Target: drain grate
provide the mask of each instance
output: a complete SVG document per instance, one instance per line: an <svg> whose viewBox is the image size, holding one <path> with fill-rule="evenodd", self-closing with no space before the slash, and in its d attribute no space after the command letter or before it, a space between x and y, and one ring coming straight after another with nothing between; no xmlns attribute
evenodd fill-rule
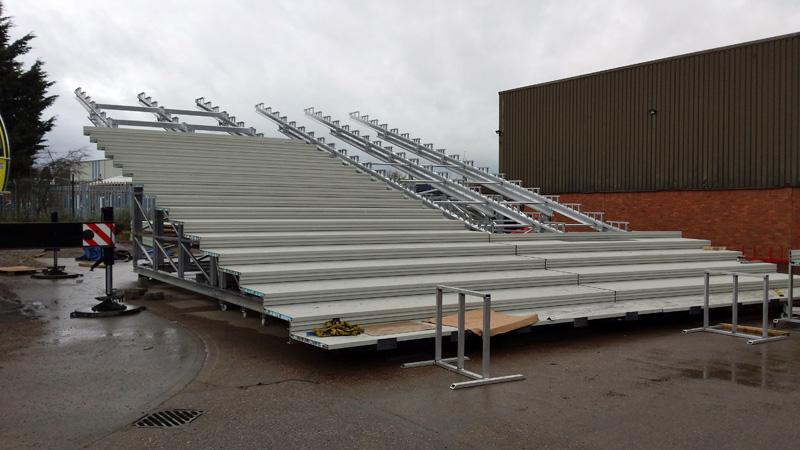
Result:
<svg viewBox="0 0 800 450"><path fill-rule="evenodd" d="M134 422L135 427L154 427L169 428L181 426L191 422L205 412L200 410L178 409L172 409L151 413L142 417Z"/></svg>

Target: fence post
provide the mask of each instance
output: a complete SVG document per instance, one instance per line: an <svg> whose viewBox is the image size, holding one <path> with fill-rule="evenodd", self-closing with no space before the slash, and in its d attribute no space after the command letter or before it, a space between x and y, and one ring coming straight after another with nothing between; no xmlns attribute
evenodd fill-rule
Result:
<svg viewBox="0 0 800 450"><path fill-rule="evenodd" d="M156 242L164 248L163 244L164 242L162 238L164 234L164 211L159 209L154 209L154 229L152 233L154 241ZM160 270L164 262L164 255L159 251L153 251L155 270ZM154 245L154 249L158 246Z"/></svg>
<svg viewBox="0 0 800 450"><path fill-rule="evenodd" d="M143 257L141 250L143 229L143 224L144 217L142 217L143 201L143 187L134 187L132 197L133 197L131 206L132 226L132 238L134 242L133 249L133 263L135 267L137 265L137 261ZM141 245L137 245L138 242Z"/></svg>
<svg viewBox="0 0 800 450"><path fill-rule="evenodd" d="M75 176L73 172L71 175L71 180L70 184L71 190L71 214L72 220L75 220L75 187Z"/></svg>

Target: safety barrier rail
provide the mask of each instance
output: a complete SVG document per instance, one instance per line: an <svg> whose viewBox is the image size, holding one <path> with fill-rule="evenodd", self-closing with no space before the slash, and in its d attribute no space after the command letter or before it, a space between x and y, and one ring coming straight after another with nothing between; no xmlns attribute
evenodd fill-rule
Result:
<svg viewBox="0 0 800 450"><path fill-rule="evenodd" d="M789 323L800 324L800 316L796 316L794 313L794 305L793 307L794 295L793 285L794 267L800 266L800 250L789 250L788 255L788 280L789 284L787 293L788 297L787 303L782 317L774 320L774 324Z"/></svg>
<svg viewBox="0 0 800 450"><path fill-rule="evenodd" d="M683 330L683 333L706 332L719 334L748 339L747 344L753 345L785 339L789 336L784 334L771 337L769 327L769 274L758 274L742 272L720 271L712 271L706 270L704 274L703 327ZM759 278L763 280L762 323L761 335L739 331L738 316L739 277L746 277ZM710 275L728 275L732 277L733 283L732 299L731 301L732 311L730 331L721 325L709 326L710 294Z"/></svg>
<svg viewBox="0 0 800 450"><path fill-rule="evenodd" d="M438 366L471 379L471 381L459 382L450 385L450 389L457 389L505 382L525 380L525 376L520 374L491 377L490 345L491 337L491 294L439 284L436 289L436 311L435 350L434 359L402 364L401 368L411 368L427 366ZM465 327L466 299L467 295L483 298L482 311L482 369L480 374L465 369ZM457 356L453 358L442 358L443 312L443 298L444 292L453 292L458 293L458 329ZM450 364L455 361L456 365Z"/></svg>

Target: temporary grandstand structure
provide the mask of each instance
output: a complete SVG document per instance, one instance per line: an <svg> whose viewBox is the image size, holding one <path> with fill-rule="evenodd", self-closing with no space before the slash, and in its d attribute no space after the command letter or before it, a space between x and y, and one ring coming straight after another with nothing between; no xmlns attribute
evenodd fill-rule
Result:
<svg viewBox="0 0 800 450"><path fill-rule="evenodd" d="M378 137L433 164L438 164L460 177L464 183L479 186L504 198L508 202L528 206L537 211L539 215L550 218L557 214L569 220L563 227L586 227L600 231L627 231L629 223L622 221L604 221L604 213L600 211L583 212L579 203L561 203L558 195L542 195L539 188L525 188L520 185L520 181L507 181L503 174L492 174L487 167L476 168L473 161L462 161L458 154L448 155L445 149L434 149L434 143L422 143L420 138L412 138L409 133L402 133L396 128L390 129L388 124L381 124L378 119L371 119L368 115L355 111L350 114L351 118L377 132ZM310 111L316 119L324 118L321 114Z"/></svg>
<svg viewBox="0 0 800 450"><path fill-rule="evenodd" d="M539 314L541 325L569 322L580 324L595 319L688 310L702 305L704 270L774 273L772 264L739 262L739 252L702 250L709 241L681 238L678 232L552 232L521 234L492 233L354 159L318 140L280 116L281 131L294 139L267 138L255 135L232 135L248 128L225 123L211 128L169 120L141 126L163 130L134 129L95 108L90 114L98 121L83 130L136 184L133 237L135 248L134 269L137 273L216 298L223 305L235 304L243 310L286 321L291 338L327 349L374 345L390 349L396 342L431 337L434 331L422 326L416 331L376 336L366 333L356 336L316 337L311 330L334 318L365 325L404 322L418 323L434 315L434 286L441 284L492 292L493 309L515 315ZM727 306L731 286L728 277L710 277L711 306ZM760 302L761 283L739 282L739 297L742 303ZM787 276L772 274L772 287L786 287ZM444 296L445 311L454 311L456 296ZM156 198L153 210L142 207L145 194Z"/></svg>

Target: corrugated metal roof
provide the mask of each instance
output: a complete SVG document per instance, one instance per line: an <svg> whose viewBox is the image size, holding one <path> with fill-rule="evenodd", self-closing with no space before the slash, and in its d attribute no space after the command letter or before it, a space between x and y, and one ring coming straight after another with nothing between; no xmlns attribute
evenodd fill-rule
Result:
<svg viewBox="0 0 800 450"><path fill-rule="evenodd" d="M777 36L760 39L729 45L671 56L627 65L568 77L504 90L500 91L499 94L503 94L526 89L536 88L578 79L597 76L597 75L633 69L655 64L696 56L704 55L727 50L786 39L800 36L800 32L795 32Z"/></svg>

